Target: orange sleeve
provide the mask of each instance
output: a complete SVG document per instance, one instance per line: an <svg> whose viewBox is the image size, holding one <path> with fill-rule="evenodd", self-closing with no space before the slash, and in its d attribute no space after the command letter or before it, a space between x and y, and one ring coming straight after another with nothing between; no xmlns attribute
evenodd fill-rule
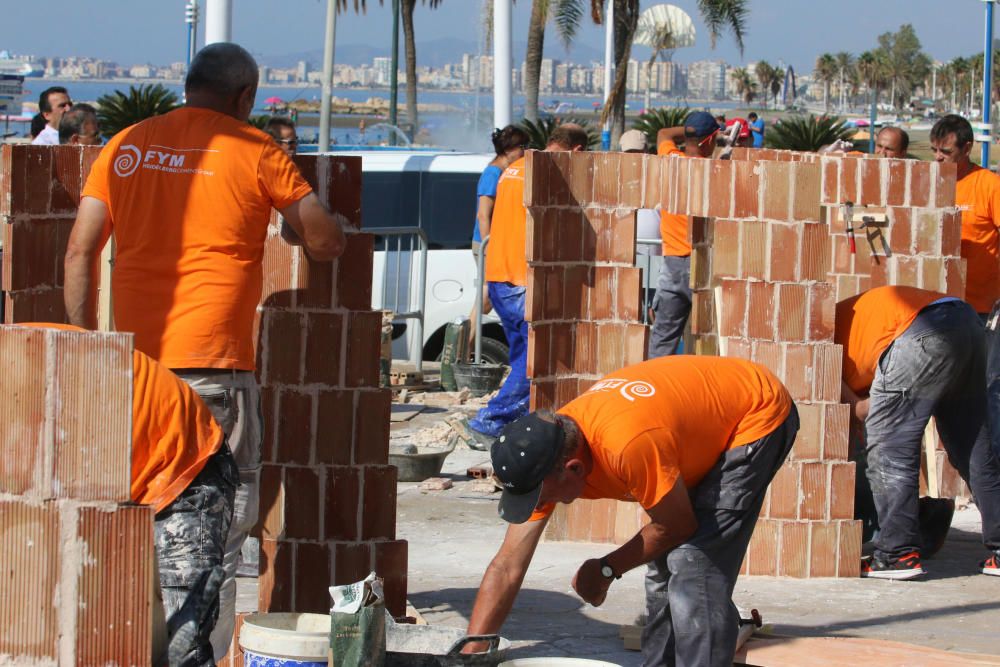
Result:
<svg viewBox="0 0 1000 667"><path fill-rule="evenodd" d="M989 178L990 186L990 190L988 196L988 201L982 203L989 212L992 222L996 227L1000 228L1000 177Z"/></svg>
<svg viewBox="0 0 1000 667"><path fill-rule="evenodd" d="M678 154L683 155L683 153L672 140L665 140L657 145L657 155L664 156Z"/></svg>
<svg viewBox="0 0 1000 667"><path fill-rule="evenodd" d="M305 180L291 159L281 151L273 141L268 140L264 145L261 155L258 170L258 179L262 189L268 195L271 200L273 207L280 210L298 201L312 192L312 188Z"/></svg>
<svg viewBox="0 0 1000 667"><path fill-rule="evenodd" d="M117 150L118 143L113 139L104 146L92 166L85 185L81 193L81 197L93 197L109 205L110 194L109 189L109 164L111 157Z"/></svg>
<svg viewBox="0 0 1000 667"><path fill-rule="evenodd" d="M529 518L528 521L533 522L541 520L551 515L555 508L555 503L545 503L538 506Z"/></svg>
<svg viewBox="0 0 1000 667"><path fill-rule="evenodd" d="M680 474L680 464L677 452L677 445L671 433L665 429L655 429L644 432L633 439L623 448L617 472L633 497L646 510L656 505L673 487Z"/></svg>

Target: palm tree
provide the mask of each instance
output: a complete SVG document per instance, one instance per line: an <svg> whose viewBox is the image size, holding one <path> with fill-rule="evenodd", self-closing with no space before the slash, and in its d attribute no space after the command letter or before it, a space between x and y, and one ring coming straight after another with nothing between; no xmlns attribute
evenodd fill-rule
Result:
<svg viewBox="0 0 1000 667"><path fill-rule="evenodd" d="M778 97L784 83L785 72L786 71L779 67L772 67L770 73L768 84L765 88L765 95L766 97L768 87L774 98L774 105L776 109Z"/></svg>
<svg viewBox="0 0 1000 667"><path fill-rule="evenodd" d="M550 19L555 23L559 37L567 48L572 41L581 22L583 12L580 0L533 0L528 32L525 61L524 88L526 99L525 117L537 123L538 117L538 102L541 67L544 54L544 42L546 26Z"/></svg>
<svg viewBox="0 0 1000 667"><path fill-rule="evenodd" d="M646 135L647 146L655 147L657 134L660 129L676 127L682 125L690 113L690 109L686 107L665 107L667 108L648 109L633 122L632 128L642 131Z"/></svg>
<svg viewBox="0 0 1000 667"><path fill-rule="evenodd" d="M753 79L748 69L744 68L737 68L731 72L731 77L735 86L737 94L739 95L745 104L749 105L752 101L757 91L757 83Z"/></svg>
<svg viewBox="0 0 1000 667"><path fill-rule="evenodd" d="M850 73L854 66L854 59L851 53L845 52L839 52L834 57L839 75L838 95L840 99L839 104L840 111L843 112L845 104L845 82L849 79Z"/></svg>
<svg viewBox="0 0 1000 667"><path fill-rule="evenodd" d="M798 117L788 118L774 124L768 131L765 137L765 145L770 148L814 152L838 140L846 140L854 133L854 129L845 125L841 118L824 116L818 117L811 115L806 118Z"/></svg>
<svg viewBox="0 0 1000 667"><path fill-rule="evenodd" d="M814 79L824 85L824 110L829 111L829 104L830 88L836 74L837 69L836 58L827 52L817 58L814 69Z"/></svg>
<svg viewBox="0 0 1000 667"><path fill-rule="evenodd" d="M412 127L412 135L416 135L418 127L417 84L416 52L413 19L413 14L417 0L401 0L401 20L404 36L404 44L406 75L406 99L407 117ZM421 0L421 4L427 4L431 10L437 8L443 0Z"/></svg>
<svg viewBox="0 0 1000 667"><path fill-rule="evenodd" d="M534 121L524 118L518 125L528 135L528 148L542 150L548 145L551 134L558 126L564 123L574 123L581 126L586 132L588 137L588 149L593 149L600 146L602 134L585 120L573 118L557 119L550 117Z"/></svg>
<svg viewBox="0 0 1000 667"><path fill-rule="evenodd" d="M757 62L754 68L754 75L759 85L759 89L764 92L765 109L767 107L771 82L775 68L766 61L762 60Z"/></svg>
<svg viewBox="0 0 1000 667"><path fill-rule="evenodd" d="M178 107L178 96L161 84L143 84L138 86L130 86L128 95L117 89L111 94L102 95L97 101L99 122L103 134L108 138L134 124L151 117L164 114Z"/></svg>
<svg viewBox="0 0 1000 667"><path fill-rule="evenodd" d="M650 100L653 76L653 66L665 50L668 54L675 48L675 44L672 31L669 24L664 24L656 27L653 34L651 48L651 56L647 64L647 81L644 105L644 110L648 111L650 107ZM671 60L669 54L667 60Z"/></svg>

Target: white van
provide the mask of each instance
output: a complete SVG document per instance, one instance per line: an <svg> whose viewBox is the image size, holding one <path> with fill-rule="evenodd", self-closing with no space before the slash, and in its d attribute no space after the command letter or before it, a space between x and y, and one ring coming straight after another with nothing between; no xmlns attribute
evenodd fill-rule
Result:
<svg viewBox="0 0 1000 667"><path fill-rule="evenodd" d="M364 231L378 235L379 228L400 227L418 227L426 233L429 249L427 262L424 328L421 342L415 339L415 320L396 320L393 327L393 358L414 360L417 344L422 345L424 360L436 360L442 352L445 326L459 318L467 318L475 305L476 263L470 247L476 211L476 189L479 177L494 155L449 152L373 150L369 151L333 151L338 155L362 157L362 222ZM397 237L377 235L373 282L373 308L406 311L417 281L419 258L412 265L405 252L402 260L391 260L386 273L387 247L391 255L396 247ZM507 343L498 319L492 312L484 318L482 354L485 362L506 363L508 359ZM389 283L385 304L383 298L383 282ZM397 272L402 275L400 290L396 290Z"/></svg>

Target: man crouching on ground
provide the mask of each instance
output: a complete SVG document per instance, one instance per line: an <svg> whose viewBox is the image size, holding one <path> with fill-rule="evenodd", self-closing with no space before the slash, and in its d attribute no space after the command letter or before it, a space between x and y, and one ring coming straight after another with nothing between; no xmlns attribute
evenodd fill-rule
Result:
<svg viewBox="0 0 1000 667"><path fill-rule="evenodd" d="M581 599L599 607L613 582L628 571L648 563L666 584L646 597L648 623L642 633L644 665L731 666L739 621L731 596L768 485L790 451L799 425L797 412L786 389L769 371L746 360L672 355L629 366L607 376L555 414L544 411L529 414L506 427L490 449L494 471L504 486L498 512L511 526L483 578L469 623L469 635L496 633L508 615L555 503L570 503L579 498L608 498L641 503L651 520L635 537L603 558L584 561L571 582Z"/></svg>

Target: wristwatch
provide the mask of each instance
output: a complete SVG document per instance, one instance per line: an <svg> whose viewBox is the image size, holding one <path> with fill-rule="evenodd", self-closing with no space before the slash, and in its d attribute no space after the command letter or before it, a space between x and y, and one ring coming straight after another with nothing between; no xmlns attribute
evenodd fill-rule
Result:
<svg viewBox="0 0 1000 667"><path fill-rule="evenodd" d="M606 557L602 557L599 561L601 575L607 579L620 579L622 575L616 574Z"/></svg>

